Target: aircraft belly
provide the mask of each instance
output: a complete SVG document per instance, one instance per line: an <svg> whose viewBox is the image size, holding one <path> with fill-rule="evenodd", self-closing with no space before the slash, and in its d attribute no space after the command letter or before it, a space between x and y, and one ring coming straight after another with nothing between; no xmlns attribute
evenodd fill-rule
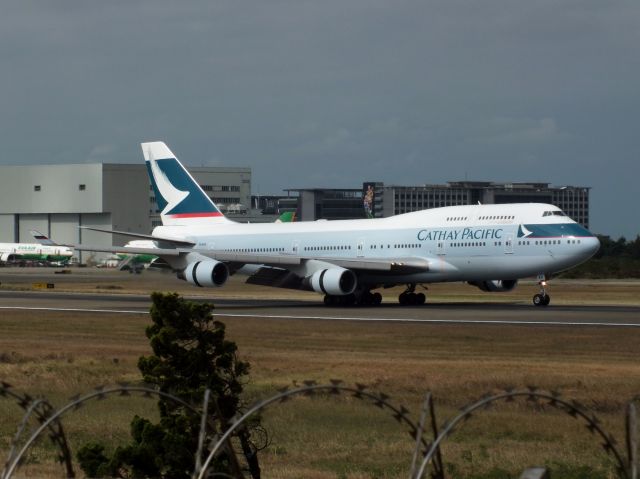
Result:
<svg viewBox="0 0 640 479"><path fill-rule="evenodd" d="M403 275L384 273L359 274L360 281L370 284L389 284L424 283L510 279L519 279L534 276L541 273L552 273L564 270L575 264L575 258L569 255L556 256L545 255L541 256L494 256L450 257L445 257L432 261L430 271Z"/></svg>

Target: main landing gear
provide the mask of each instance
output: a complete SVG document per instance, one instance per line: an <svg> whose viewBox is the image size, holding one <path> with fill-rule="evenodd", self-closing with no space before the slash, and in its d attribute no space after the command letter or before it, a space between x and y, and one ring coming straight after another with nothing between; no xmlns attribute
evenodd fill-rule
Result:
<svg viewBox="0 0 640 479"><path fill-rule="evenodd" d="M326 306L339 307L362 306L377 306L381 304L382 300L382 295L378 292L373 293L368 289L364 290L358 289L354 293L347 295L324 295L324 303ZM416 283L409 283L405 291L398 296L399 304L403 306L417 306L425 304L426 296L423 292L415 293Z"/></svg>
<svg viewBox="0 0 640 479"><path fill-rule="evenodd" d="M377 306L381 304L382 300L382 296L379 292L373 293L369 290L357 292L351 294L342 296L336 295L325 295L324 300L324 304L327 306Z"/></svg>
<svg viewBox="0 0 640 479"><path fill-rule="evenodd" d="M412 283L407 285L407 290L400 294L398 297L399 304L403 306L410 305L423 305L426 300L426 296L423 292L415 293L416 283Z"/></svg>
<svg viewBox="0 0 640 479"><path fill-rule="evenodd" d="M540 287L540 293L533 295L533 304L536 306L545 306L549 305L550 301L550 297L547 293L545 288L547 283L544 275L539 275L538 278L539 279L538 283Z"/></svg>

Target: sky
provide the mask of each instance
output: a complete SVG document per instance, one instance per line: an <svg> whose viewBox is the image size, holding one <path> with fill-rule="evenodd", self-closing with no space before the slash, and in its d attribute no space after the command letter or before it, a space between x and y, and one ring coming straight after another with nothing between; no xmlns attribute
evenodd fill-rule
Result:
<svg viewBox="0 0 640 479"><path fill-rule="evenodd" d="M0 20L0 164L142 162L140 142L163 140L186 166L251 166L253 194L281 194L284 188L359 187L365 180L413 186L460 180L512 182L531 181L591 187L591 231L634 239L640 232L640 3L636 0L193 0L185 2L158 0L66 1L4 0Z"/></svg>

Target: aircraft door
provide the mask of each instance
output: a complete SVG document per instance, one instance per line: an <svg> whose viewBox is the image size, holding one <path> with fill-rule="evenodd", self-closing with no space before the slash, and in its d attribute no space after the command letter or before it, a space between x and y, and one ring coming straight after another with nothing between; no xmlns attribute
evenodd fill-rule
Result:
<svg viewBox="0 0 640 479"><path fill-rule="evenodd" d="M357 254L357 257L362 257L364 256L364 252L365 242L364 238L359 238L361 239L358 239L356 250Z"/></svg>
<svg viewBox="0 0 640 479"><path fill-rule="evenodd" d="M440 240L440 241L437 242L437 255L441 255L442 256L446 255L445 241Z"/></svg>
<svg viewBox="0 0 640 479"><path fill-rule="evenodd" d="M513 234L507 234L505 240L505 248L504 253L507 254L513 254L514 251L513 246Z"/></svg>
<svg viewBox="0 0 640 479"><path fill-rule="evenodd" d="M299 254L299 242L298 240L294 240L292 243L292 253L295 254Z"/></svg>

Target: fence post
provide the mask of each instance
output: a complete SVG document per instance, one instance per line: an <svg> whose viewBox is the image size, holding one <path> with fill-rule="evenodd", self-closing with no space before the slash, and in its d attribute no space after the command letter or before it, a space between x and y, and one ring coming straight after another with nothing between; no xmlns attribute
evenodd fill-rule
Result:
<svg viewBox="0 0 640 479"><path fill-rule="evenodd" d="M636 406L632 400L628 405L627 410L626 425L627 431L627 442L629 469L629 475L630 479L638 479L638 426Z"/></svg>

